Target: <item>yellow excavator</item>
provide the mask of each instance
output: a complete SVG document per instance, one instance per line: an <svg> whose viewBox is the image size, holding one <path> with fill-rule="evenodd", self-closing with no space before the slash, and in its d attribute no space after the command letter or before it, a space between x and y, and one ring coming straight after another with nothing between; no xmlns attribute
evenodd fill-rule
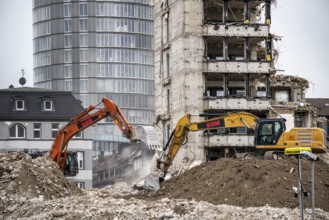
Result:
<svg viewBox="0 0 329 220"><path fill-rule="evenodd" d="M160 180L165 177L172 163L180 148L186 140L190 131L198 131L215 129L220 128L231 128L246 127L254 133L254 147L251 152L254 154L266 156L274 154L275 155L283 153L286 148L297 147L310 147L313 153L325 153L326 151L325 139L326 135L324 130L320 128L294 128L289 131L286 131L285 120L284 118L259 118L252 114L244 112L239 112L235 113L231 113L200 122L192 122L191 119L192 115L188 114L182 117L178 122L175 128L171 134L167 143L163 148L161 153L156 160L156 167L150 168L161 172ZM160 179L154 175L151 170L151 175L145 179L147 185L156 190L160 187L156 180Z"/></svg>

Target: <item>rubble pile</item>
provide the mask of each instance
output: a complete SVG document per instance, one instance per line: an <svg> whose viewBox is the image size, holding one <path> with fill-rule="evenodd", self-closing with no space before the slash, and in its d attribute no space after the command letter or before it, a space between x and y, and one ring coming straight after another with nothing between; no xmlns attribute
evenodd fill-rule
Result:
<svg viewBox="0 0 329 220"><path fill-rule="evenodd" d="M292 187L297 185L297 159L272 161L221 159L217 161L203 163L183 172L179 175L163 183L159 192L147 193L129 188L122 188L111 186L100 189L94 189L82 192L71 182L65 179L54 163L44 158L40 158L33 160L27 155L20 153L7 155L0 154L1 187L0 202L0 219L153 219L274 219L291 220L300 218L299 201L293 196ZM316 214L316 219L323 220L329 220L329 164L317 161L315 166ZM303 182L305 190L309 191L310 183L309 161L303 160ZM304 198L305 206L304 215L305 219L311 219L312 211L310 204L310 198Z"/></svg>
<svg viewBox="0 0 329 220"><path fill-rule="evenodd" d="M131 194L136 195L136 192L132 192L126 191L122 193L119 189L109 188L104 189L95 189L87 191L84 195L78 196L74 196L45 201L27 201L22 205L16 211L4 216L4 218L19 219L91 219L99 220L108 219L200 219L251 219L256 220L271 219L293 220L298 219L300 213L299 209L279 208L275 208L265 205L262 207L251 207L245 208L228 205L215 205L207 202L184 199L172 199L166 198L155 200L143 200L132 197L128 198L122 198L123 195ZM329 213L317 208L316 211L316 219L321 220L329 220ZM305 209L304 212L305 219L310 219L312 213L312 209Z"/></svg>
<svg viewBox="0 0 329 220"><path fill-rule="evenodd" d="M293 187L298 187L298 160L294 158L275 160L258 160L254 159L246 160L242 160L224 159L204 163L187 171L180 175L162 183L161 188L158 192L151 197L147 196L140 198L157 200L162 198L191 199L199 201L206 201L216 205L223 204L245 207L259 207L267 204L271 206L280 208L284 207L291 208L295 208L299 206L299 200L294 195ZM329 164L322 161L315 161L315 187L316 195L315 204L317 208L320 208L328 212L329 208ZM302 180L304 191L311 193L311 180L310 161L302 160ZM311 197L304 199L305 207L311 208Z"/></svg>
<svg viewBox="0 0 329 220"><path fill-rule="evenodd" d="M0 153L0 212L11 211L19 208L19 205L28 200L38 200L42 201L54 199L83 193L72 181L65 178L60 170L57 166L57 164L45 157L40 157L33 159L28 155L22 152L17 152L13 153Z"/></svg>

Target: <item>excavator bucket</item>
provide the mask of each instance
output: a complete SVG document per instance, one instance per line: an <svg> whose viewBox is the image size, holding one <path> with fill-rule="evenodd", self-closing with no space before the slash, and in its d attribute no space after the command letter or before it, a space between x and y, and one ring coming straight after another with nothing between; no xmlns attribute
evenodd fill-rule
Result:
<svg viewBox="0 0 329 220"><path fill-rule="evenodd" d="M160 188L159 178L154 176L151 174L149 174L144 180L144 184L145 188L150 190L155 191L159 190Z"/></svg>
<svg viewBox="0 0 329 220"><path fill-rule="evenodd" d="M143 142L147 145L150 150L156 150L161 149L161 146L159 141L157 137L155 128L152 126L137 126L135 129L136 135L135 139L137 139Z"/></svg>

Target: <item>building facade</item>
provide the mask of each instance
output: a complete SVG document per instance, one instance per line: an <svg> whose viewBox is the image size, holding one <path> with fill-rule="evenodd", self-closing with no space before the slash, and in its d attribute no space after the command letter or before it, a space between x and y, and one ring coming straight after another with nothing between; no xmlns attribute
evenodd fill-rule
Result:
<svg viewBox="0 0 329 220"><path fill-rule="evenodd" d="M274 62L277 56L273 46L273 35L270 31L271 21L271 9L273 1L269 0L256 1L252 0L189 0L185 1L173 0L165 0L161 1L153 1L155 18L155 48L156 122L159 128L159 133L163 143L167 141L170 134L179 119L186 114L203 114L207 117L192 116L191 120L196 122L227 113L241 111L249 112L261 118L270 117L277 117L281 114L287 114L291 127L295 126L295 107L306 98L299 93L305 91L305 86L291 81L284 84L283 80L275 77L276 73ZM210 160L226 156L233 156L236 152L243 151L254 146L254 138L244 127L235 129L215 129L208 132L190 132L187 147L182 147L177 156L177 160L184 158ZM301 114L308 113L302 117L309 119L306 126L312 126L312 121L310 117L311 111L299 108ZM291 104L292 109L275 109L283 106L285 102Z"/></svg>
<svg viewBox="0 0 329 220"><path fill-rule="evenodd" d="M49 151L51 147L59 129L63 127L77 114L84 110L80 103L76 100L70 92L55 92L48 90L24 87L20 88L4 89L0 90L0 99L1 103L0 116L0 151L7 152L23 151L28 153ZM74 136L68 144L68 151L77 152L79 169L78 174L74 177L69 177L81 188L88 189L92 187L92 164L91 160L92 156L92 129L86 129Z"/></svg>
<svg viewBox="0 0 329 220"><path fill-rule="evenodd" d="M113 100L121 109L128 121L133 125L152 125L154 121L154 62L153 9L149 4L149 0L112 0L33 0L34 54L34 86L54 90L71 91L76 98L82 101L84 107L98 103L104 97ZM96 159L100 154L111 155L129 144L128 140L123 137L119 129L109 119L105 119L93 126L93 155Z"/></svg>

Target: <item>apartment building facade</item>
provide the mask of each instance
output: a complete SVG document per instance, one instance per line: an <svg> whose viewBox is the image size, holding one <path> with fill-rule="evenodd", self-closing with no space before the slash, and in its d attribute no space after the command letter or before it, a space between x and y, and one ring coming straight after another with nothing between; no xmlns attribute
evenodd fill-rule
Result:
<svg viewBox="0 0 329 220"><path fill-rule="evenodd" d="M276 59L276 52L273 48L273 36L270 31L271 21L271 9L273 1L269 0L258 1L248 0L206 0L202 1L196 0L181 1L177 0L165 0L161 1L153 1L155 17L155 46L156 122L159 128L159 134L164 144L178 121L184 114L203 114L207 117L192 116L192 121L200 121L229 112L246 111L260 117L279 117L279 113L287 113L294 127L294 110L289 111L272 108L271 105L276 103L275 96L279 101L292 88L291 94L298 90L303 91L305 86L298 87L295 83L290 82L286 84L275 80L274 60ZM253 137L248 132L246 128L238 128L236 129L218 129L205 132L190 132L188 144L182 147L177 156L178 160L186 157L194 159L210 160L226 156L232 156L236 151L243 150L254 145ZM301 102L305 97L292 96L282 101L298 107L297 100ZM272 82L276 83L272 88Z"/></svg>

